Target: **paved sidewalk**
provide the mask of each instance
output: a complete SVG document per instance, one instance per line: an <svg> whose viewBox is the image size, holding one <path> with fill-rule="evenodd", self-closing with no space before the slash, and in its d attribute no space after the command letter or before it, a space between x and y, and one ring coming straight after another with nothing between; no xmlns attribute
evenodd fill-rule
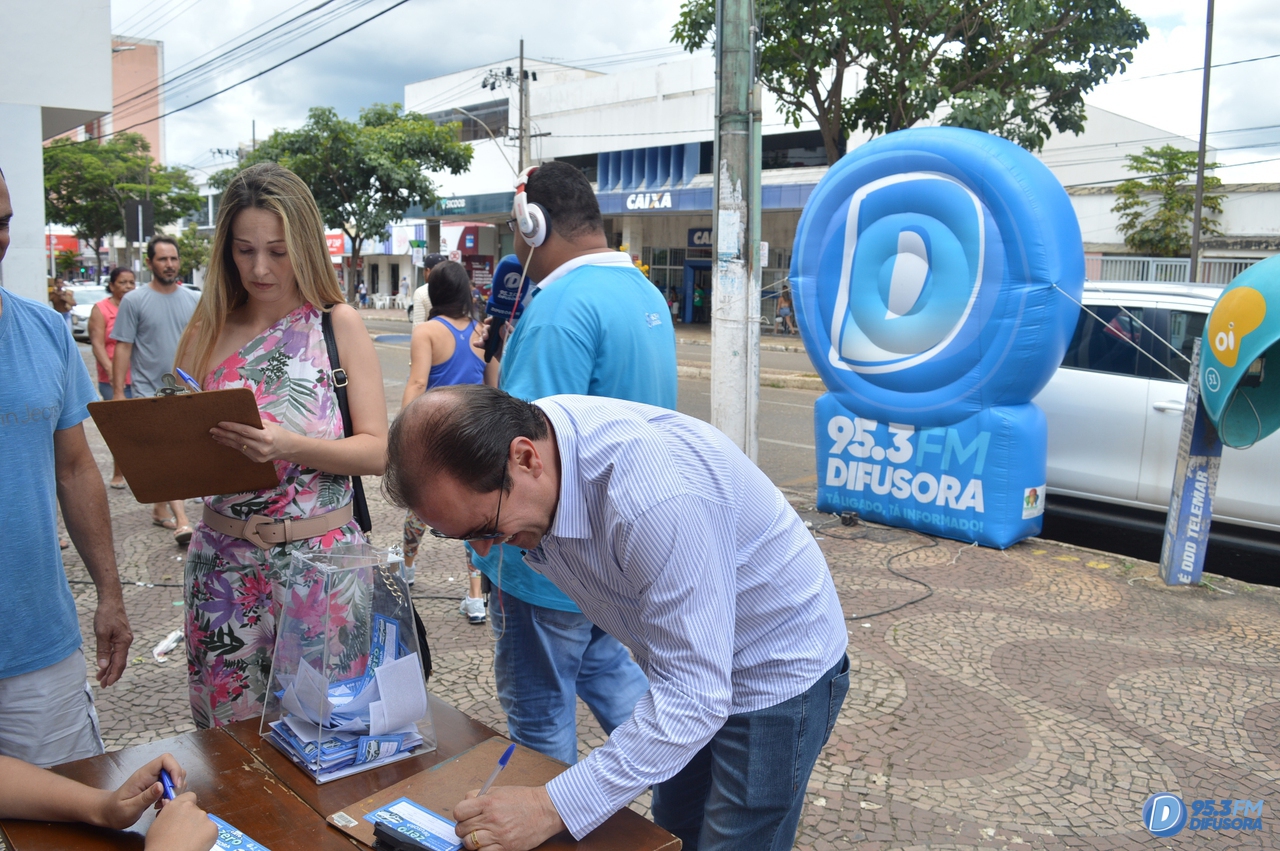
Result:
<svg viewBox="0 0 1280 851"><path fill-rule="evenodd" d="M1216 588L1168 589L1153 580L1154 566L1033 539L1003 553L877 526L846 527L812 511L812 494L788 495L813 523L850 621L851 688L843 712L810 784L797 848L884 850L1092 849L1280 847L1275 811L1280 770L1280 590L1215 579ZM181 622L183 554L127 491L108 491L122 576L125 598L136 636L129 667L115 687L95 690L105 741L112 750L192 730L181 652L163 665L152 661L150 649ZM494 693L490 629L470 625L457 613L466 573L460 544L427 539L420 557L414 596L430 633L437 674L430 683L432 692L500 731L506 728ZM1191 834L1155 841L1140 826L1141 803L1157 790L1196 798L1265 799L1264 831ZM65 556L91 658L94 591L73 549ZM376 480L367 480L378 545L398 542L402 515L380 500ZM934 588L932 598L868 620L854 616L907 604L925 589L890 573L891 567ZM603 742L602 733L580 705L582 753ZM105 473L110 473L106 448L89 421L90 442ZM645 813L647 796L634 806Z"/></svg>

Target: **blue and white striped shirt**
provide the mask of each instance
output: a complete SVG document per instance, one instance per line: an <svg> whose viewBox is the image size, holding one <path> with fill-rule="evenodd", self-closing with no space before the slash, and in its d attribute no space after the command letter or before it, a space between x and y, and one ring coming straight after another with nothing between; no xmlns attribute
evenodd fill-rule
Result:
<svg viewBox="0 0 1280 851"><path fill-rule="evenodd" d="M841 658L847 644L847 629L827 564L811 534L778 489L726 436L706 423L669 410L617 400L578 396L551 396L535 402L552 423L559 452L560 492L552 528L525 560L564 591L590 620L629 647L651 683L628 721L616 728L606 744L547 784L552 801L574 837L581 838L653 784L671 778L714 736L728 716L770 707L804 692Z"/></svg>

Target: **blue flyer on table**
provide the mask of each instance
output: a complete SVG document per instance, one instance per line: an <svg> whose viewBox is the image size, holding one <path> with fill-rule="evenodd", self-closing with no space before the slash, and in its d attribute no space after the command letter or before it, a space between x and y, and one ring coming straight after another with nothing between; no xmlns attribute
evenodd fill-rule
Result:
<svg viewBox="0 0 1280 851"><path fill-rule="evenodd" d="M217 842L212 851L270 851L266 847L253 840L231 825L210 813L207 817L216 824L219 832Z"/></svg>
<svg viewBox="0 0 1280 851"><path fill-rule="evenodd" d="M459 851L463 846L455 832L456 822L427 809L407 798L402 798L364 816L365 820L375 824L380 822L426 846L434 851Z"/></svg>

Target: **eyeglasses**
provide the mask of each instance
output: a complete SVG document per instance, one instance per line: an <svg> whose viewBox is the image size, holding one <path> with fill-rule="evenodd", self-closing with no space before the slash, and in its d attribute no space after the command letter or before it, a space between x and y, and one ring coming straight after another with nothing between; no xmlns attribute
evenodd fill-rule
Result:
<svg viewBox="0 0 1280 851"><path fill-rule="evenodd" d="M437 539L458 540L467 542L495 540L506 536L498 530L503 493L507 483L505 476L499 491L498 502L493 524L493 531L489 532L462 536L454 536L445 534L434 528L429 529L431 535Z"/></svg>
<svg viewBox="0 0 1280 851"><path fill-rule="evenodd" d="M516 233L517 231L518 220L515 218L509 218L506 222L506 224L512 234Z"/></svg>

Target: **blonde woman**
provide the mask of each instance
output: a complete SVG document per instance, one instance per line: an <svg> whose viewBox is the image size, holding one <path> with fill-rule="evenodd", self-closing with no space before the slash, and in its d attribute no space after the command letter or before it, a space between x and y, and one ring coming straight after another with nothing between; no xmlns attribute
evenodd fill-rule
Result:
<svg viewBox="0 0 1280 851"><path fill-rule="evenodd" d="M351 514L352 476L383 474L388 424L380 367L368 333L355 310L345 303L330 262L321 219L310 191L293 172L271 162L240 171L223 193L202 299L178 349L178 365L200 380L204 390L248 387L255 392L263 424L261 429L224 421L210 433L215 441L243 452L250 460L274 462L281 484L273 490L209 497L190 544L185 589L189 692L197 727L220 726L260 715L268 684L284 574L294 550L320 550L363 538ZM339 356L345 375L354 434L345 438L322 327L323 313L330 310Z"/></svg>

